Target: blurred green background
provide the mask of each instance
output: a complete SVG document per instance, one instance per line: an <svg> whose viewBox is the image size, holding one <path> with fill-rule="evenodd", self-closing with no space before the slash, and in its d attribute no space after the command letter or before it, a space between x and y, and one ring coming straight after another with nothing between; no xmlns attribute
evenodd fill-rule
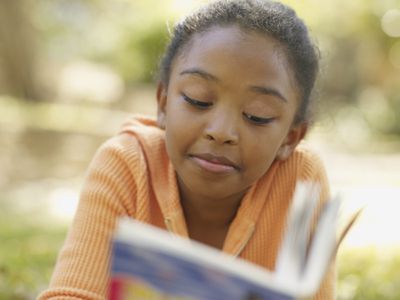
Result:
<svg viewBox="0 0 400 300"><path fill-rule="evenodd" d="M168 29L184 13L206 1L172 0L0 0L0 288L0 299L33 299L48 283L55 260L73 215L87 166L97 147L116 131L126 116L132 113L155 114L155 82L158 61L168 37ZM346 199L345 214L365 205L364 214L344 242L338 258L339 266L338 299L400 299L400 217L400 52L400 0L287 0L305 20L321 50L322 68L316 95L319 118L307 139L321 154L326 164L333 191Z"/></svg>

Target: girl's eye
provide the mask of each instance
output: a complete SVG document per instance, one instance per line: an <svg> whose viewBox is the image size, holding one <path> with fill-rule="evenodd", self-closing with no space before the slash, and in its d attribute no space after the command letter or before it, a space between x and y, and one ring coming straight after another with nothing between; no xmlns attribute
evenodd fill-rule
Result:
<svg viewBox="0 0 400 300"><path fill-rule="evenodd" d="M264 125L272 122L275 118L271 117L272 118L264 118L255 116L245 113L243 113L244 117L248 119L251 122L257 125Z"/></svg>
<svg viewBox="0 0 400 300"><path fill-rule="evenodd" d="M184 100L190 104L196 107L201 109L205 109L211 106L212 104L213 103L201 101L193 99L184 94L182 94Z"/></svg>

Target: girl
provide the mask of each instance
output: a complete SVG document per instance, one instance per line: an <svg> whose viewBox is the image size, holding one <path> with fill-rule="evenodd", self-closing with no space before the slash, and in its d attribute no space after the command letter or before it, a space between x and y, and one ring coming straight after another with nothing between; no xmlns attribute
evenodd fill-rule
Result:
<svg viewBox="0 0 400 300"><path fill-rule="evenodd" d="M157 120L143 117L134 117L125 123L120 133L105 143L98 151L90 166L74 222L58 260L49 288L38 299L104 299L107 293L110 241L117 219L122 216L128 216L178 234L201 242L269 269L273 270L284 227L286 215L296 183L300 180L318 182L321 188L320 202L328 198L327 181L323 167L318 157L304 147L296 147L305 135L309 124L310 97L318 70L318 57L305 26L292 9L276 2L256 0L215 1L176 24L172 38L161 63L160 78L157 90L158 112ZM316 299L333 299L333 270L328 275Z"/></svg>

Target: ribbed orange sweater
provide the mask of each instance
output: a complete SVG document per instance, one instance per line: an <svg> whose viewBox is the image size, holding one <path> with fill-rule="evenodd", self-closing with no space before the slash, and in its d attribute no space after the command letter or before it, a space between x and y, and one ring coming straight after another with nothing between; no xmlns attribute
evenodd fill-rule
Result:
<svg viewBox="0 0 400 300"><path fill-rule="evenodd" d="M175 173L165 149L164 132L156 126L154 120L142 117L129 119L120 133L106 142L97 152L90 166L80 198L80 202L73 223L58 259L49 289L42 293L38 299L105 299L109 277L110 249L110 240L118 218L122 216L128 216L187 237L188 233L182 208L180 202ZM321 201L326 201L329 192L325 172L319 158L304 148L299 148L285 161L275 161L269 170L246 194L230 227L222 250L269 269L273 270L284 227L286 216L297 180L319 181L322 188ZM331 269L316 299L334 299L334 269Z"/></svg>

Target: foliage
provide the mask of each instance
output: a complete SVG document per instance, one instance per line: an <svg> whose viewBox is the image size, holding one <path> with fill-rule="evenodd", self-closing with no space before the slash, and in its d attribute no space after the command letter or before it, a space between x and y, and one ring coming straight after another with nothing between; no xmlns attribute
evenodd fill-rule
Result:
<svg viewBox="0 0 400 300"><path fill-rule="evenodd" d="M321 115L327 119L331 119L339 134L345 132L343 142L353 143L373 135L400 136L400 87L398 83L400 79L400 42L398 37L389 34L383 25L383 19L386 12L400 7L400 0L356 0L352 1L342 0L328 1L322 5L316 0L281 0L293 7L309 26L313 35L322 51L322 71L318 98L324 101L320 106ZM157 73L157 66L168 37L166 24L174 21L176 14L171 14L171 8L186 3L198 4L205 1L114 0L110 1L100 0L85 1L81 0L44 0L35 5L33 21L42 42L42 54L45 60L52 57L63 60L86 59L105 64L111 67L124 79L128 89L138 82L151 82Z"/></svg>
<svg viewBox="0 0 400 300"><path fill-rule="evenodd" d="M320 112L326 117L331 117L339 128L343 121L346 125L347 137L353 132L356 139L361 139L359 128L372 134L400 135L400 87L398 83L400 76L400 45L399 36L391 36L385 29L383 22L385 14L389 11L395 9L399 12L400 0L381 1L377 0L361 0L349 1L343 0L329 1L322 7L318 1L311 0L298 2L300 1L285 0L291 5L305 18L322 51L322 70L320 86L321 93L320 97L323 101ZM349 125L357 123L356 127Z"/></svg>
<svg viewBox="0 0 400 300"><path fill-rule="evenodd" d="M44 59L59 58L64 61L80 59L85 59L99 62L110 66L129 84L136 82L147 82L151 81L167 39L167 26L165 20L168 19L166 7L156 0L146 1L112 0L114 1L94 0L90 1L78 0L69 1L63 0L52 1L46 0L38 3L34 13L37 33L43 40ZM83 31L82 27L88 29Z"/></svg>
<svg viewBox="0 0 400 300"><path fill-rule="evenodd" d="M399 252L394 249L383 251L379 251L373 248L367 248L363 249L346 251L339 256L339 269L338 300L373 300L380 299L391 300L400 299L400 278L399 274L400 270L400 257Z"/></svg>
<svg viewBox="0 0 400 300"><path fill-rule="evenodd" d="M108 65L124 80L128 89L136 83L151 82L156 75L158 62L168 38L167 23L173 22L177 16L173 9L192 6L209 1L201 0L146 0L45 0L41 1L25 0L16 0L14 7L28 7L24 10L10 9L14 6L5 6L6 16L12 11L16 14L5 27L20 28L20 19L32 24L29 34L17 34L0 48L0 61L3 61L3 75L0 74L0 90L10 91L17 95L35 96L37 90L48 82L50 78L43 78L48 69L61 68L70 61L89 60ZM324 100L320 108L323 116L332 119L339 131L349 132L349 141L357 140L371 134L384 134L388 136L400 136L400 47L397 25L399 20L394 22L391 29L385 25L385 13L396 9L399 18L400 0L329 0L322 5L316 0L281 0L293 7L310 27L311 31L322 51L322 69L319 98ZM22 78L21 68L9 62L24 62L24 73L27 78ZM54 89L54 84L48 84L49 90ZM26 53L20 49L30 49ZM9 57L11 53L19 57ZM20 48L21 44L30 46Z"/></svg>
<svg viewBox="0 0 400 300"><path fill-rule="evenodd" d="M132 30L126 32L126 38L123 39L120 52L109 58L111 62L122 75L129 84L136 81L149 82L153 81L157 77L158 65L167 41L167 29L165 25L159 24L147 29L145 29L145 33L137 34Z"/></svg>

